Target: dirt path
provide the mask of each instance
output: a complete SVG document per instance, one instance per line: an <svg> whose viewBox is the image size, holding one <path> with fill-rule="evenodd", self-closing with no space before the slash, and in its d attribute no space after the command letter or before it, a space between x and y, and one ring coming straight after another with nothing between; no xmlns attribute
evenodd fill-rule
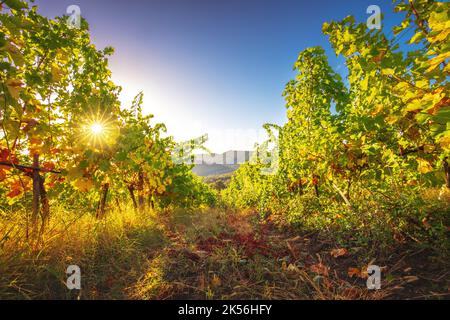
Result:
<svg viewBox="0 0 450 320"><path fill-rule="evenodd" d="M320 238L316 233L302 234L289 230L280 230L270 223L261 221L255 213L241 213L210 210L202 213L191 214L181 211L160 217L168 242L162 249L151 254L147 271L136 284L127 289L131 298L146 299L389 299L408 298L412 299L435 298L449 298L448 282L450 270L439 263L429 261L430 252L413 250L406 247L393 249L386 254L373 257L366 248L358 247L341 248L332 240ZM368 290L364 272L369 264L378 264L382 270L382 290Z"/></svg>

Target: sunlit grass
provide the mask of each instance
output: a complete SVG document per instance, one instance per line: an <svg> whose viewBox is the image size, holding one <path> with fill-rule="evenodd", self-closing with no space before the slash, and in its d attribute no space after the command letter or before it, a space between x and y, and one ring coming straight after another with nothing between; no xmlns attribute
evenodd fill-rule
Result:
<svg viewBox="0 0 450 320"><path fill-rule="evenodd" d="M123 288L137 281L146 266L147 260L146 255L151 250L161 246L164 242L164 236L153 219L149 219L147 214L138 213L131 209L109 212L105 220L98 220L92 213L68 211L54 208L52 212L52 217L46 231L40 240L27 240L24 230L24 213L16 213L7 219L0 219L0 233L7 237L0 237L0 299L76 299L78 293L69 291L64 284L67 278L65 271L69 265L79 265L82 273L82 289L80 299L121 299L126 298Z"/></svg>

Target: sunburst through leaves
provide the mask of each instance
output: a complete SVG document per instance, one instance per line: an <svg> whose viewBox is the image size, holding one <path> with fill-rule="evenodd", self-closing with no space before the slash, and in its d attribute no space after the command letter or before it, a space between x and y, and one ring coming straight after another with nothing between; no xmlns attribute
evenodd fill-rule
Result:
<svg viewBox="0 0 450 320"><path fill-rule="evenodd" d="M89 147L94 148L99 150L103 150L108 149L115 140L117 136L116 130L114 130L115 126L112 119L105 115L95 114L97 115L91 115L84 123L81 128L80 133L80 142L81 142Z"/></svg>

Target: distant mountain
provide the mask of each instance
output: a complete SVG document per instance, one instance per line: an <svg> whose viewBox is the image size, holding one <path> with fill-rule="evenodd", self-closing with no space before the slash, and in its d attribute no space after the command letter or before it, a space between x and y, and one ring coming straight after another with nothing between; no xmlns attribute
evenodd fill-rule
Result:
<svg viewBox="0 0 450 320"><path fill-rule="evenodd" d="M249 161L253 153L254 152L248 151L228 151L221 154L203 154L195 155L194 162L195 166L192 171L196 174L200 176L210 176L231 173L237 170L240 166L242 164Z"/></svg>
<svg viewBox="0 0 450 320"><path fill-rule="evenodd" d="M232 173L238 169L240 165L218 165L214 164L210 165L206 164L198 164L200 165L195 165L195 167L191 171L199 176L206 177L211 176L220 175L228 173Z"/></svg>

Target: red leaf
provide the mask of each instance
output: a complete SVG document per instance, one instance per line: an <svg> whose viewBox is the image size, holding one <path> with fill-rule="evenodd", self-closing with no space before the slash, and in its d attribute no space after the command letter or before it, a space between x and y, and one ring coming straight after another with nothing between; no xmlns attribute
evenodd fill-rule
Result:
<svg viewBox="0 0 450 320"><path fill-rule="evenodd" d="M33 145L41 145L42 143L42 139L34 137L30 138L30 144Z"/></svg>
<svg viewBox="0 0 450 320"><path fill-rule="evenodd" d="M2 169L0 167L0 182L5 180L6 178L6 172Z"/></svg>
<svg viewBox="0 0 450 320"><path fill-rule="evenodd" d="M22 194L23 190L22 185L20 181L14 181L11 185L11 190L7 195L7 197L12 198L16 197ZM26 186L25 187L26 189Z"/></svg>
<svg viewBox="0 0 450 320"><path fill-rule="evenodd" d="M34 119L30 119L32 120L27 121L27 125L22 129L24 132L28 132L29 131L33 128L38 124L38 121Z"/></svg>
<svg viewBox="0 0 450 320"><path fill-rule="evenodd" d="M43 168L48 171L51 171L55 169L55 164L51 162L44 162L43 164Z"/></svg>
<svg viewBox="0 0 450 320"><path fill-rule="evenodd" d="M0 161L8 161L10 153L8 149L0 149Z"/></svg>
<svg viewBox="0 0 450 320"><path fill-rule="evenodd" d="M21 190L19 189L15 189L13 190L7 194L7 197L12 198L14 198L20 195L21 194Z"/></svg>
<svg viewBox="0 0 450 320"><path fill-rule="evenodd" d="M310 268L311 271L320 275L327 276L328 276L329 272L329 268L323 264L321 263L313 265Z"/></svg>
<svg viewBox="0 0 450 320"><path fill-rule="evenodd" d="M60 149L56 148L52 148L51 151L52 154L55 155L60 153L62 151Z"/></svg>
<svg viewBox="0 0 450 320"><path fill-rule="evenodd" d="M359 277L361 273L359 269L358 268L354 268L350 267L349 269L348 267L348 272L347 272L349 277L351 277L355 276Z"/></svg>
<svg viewBox="0 0 450 320"><path fill-rule="evenodd" d="M357 268L353 268L351 266L348 270L348 276L351 277L355 276L363 279L368 277L368 276L367 272L364 272L364 271Z"/></svg>

